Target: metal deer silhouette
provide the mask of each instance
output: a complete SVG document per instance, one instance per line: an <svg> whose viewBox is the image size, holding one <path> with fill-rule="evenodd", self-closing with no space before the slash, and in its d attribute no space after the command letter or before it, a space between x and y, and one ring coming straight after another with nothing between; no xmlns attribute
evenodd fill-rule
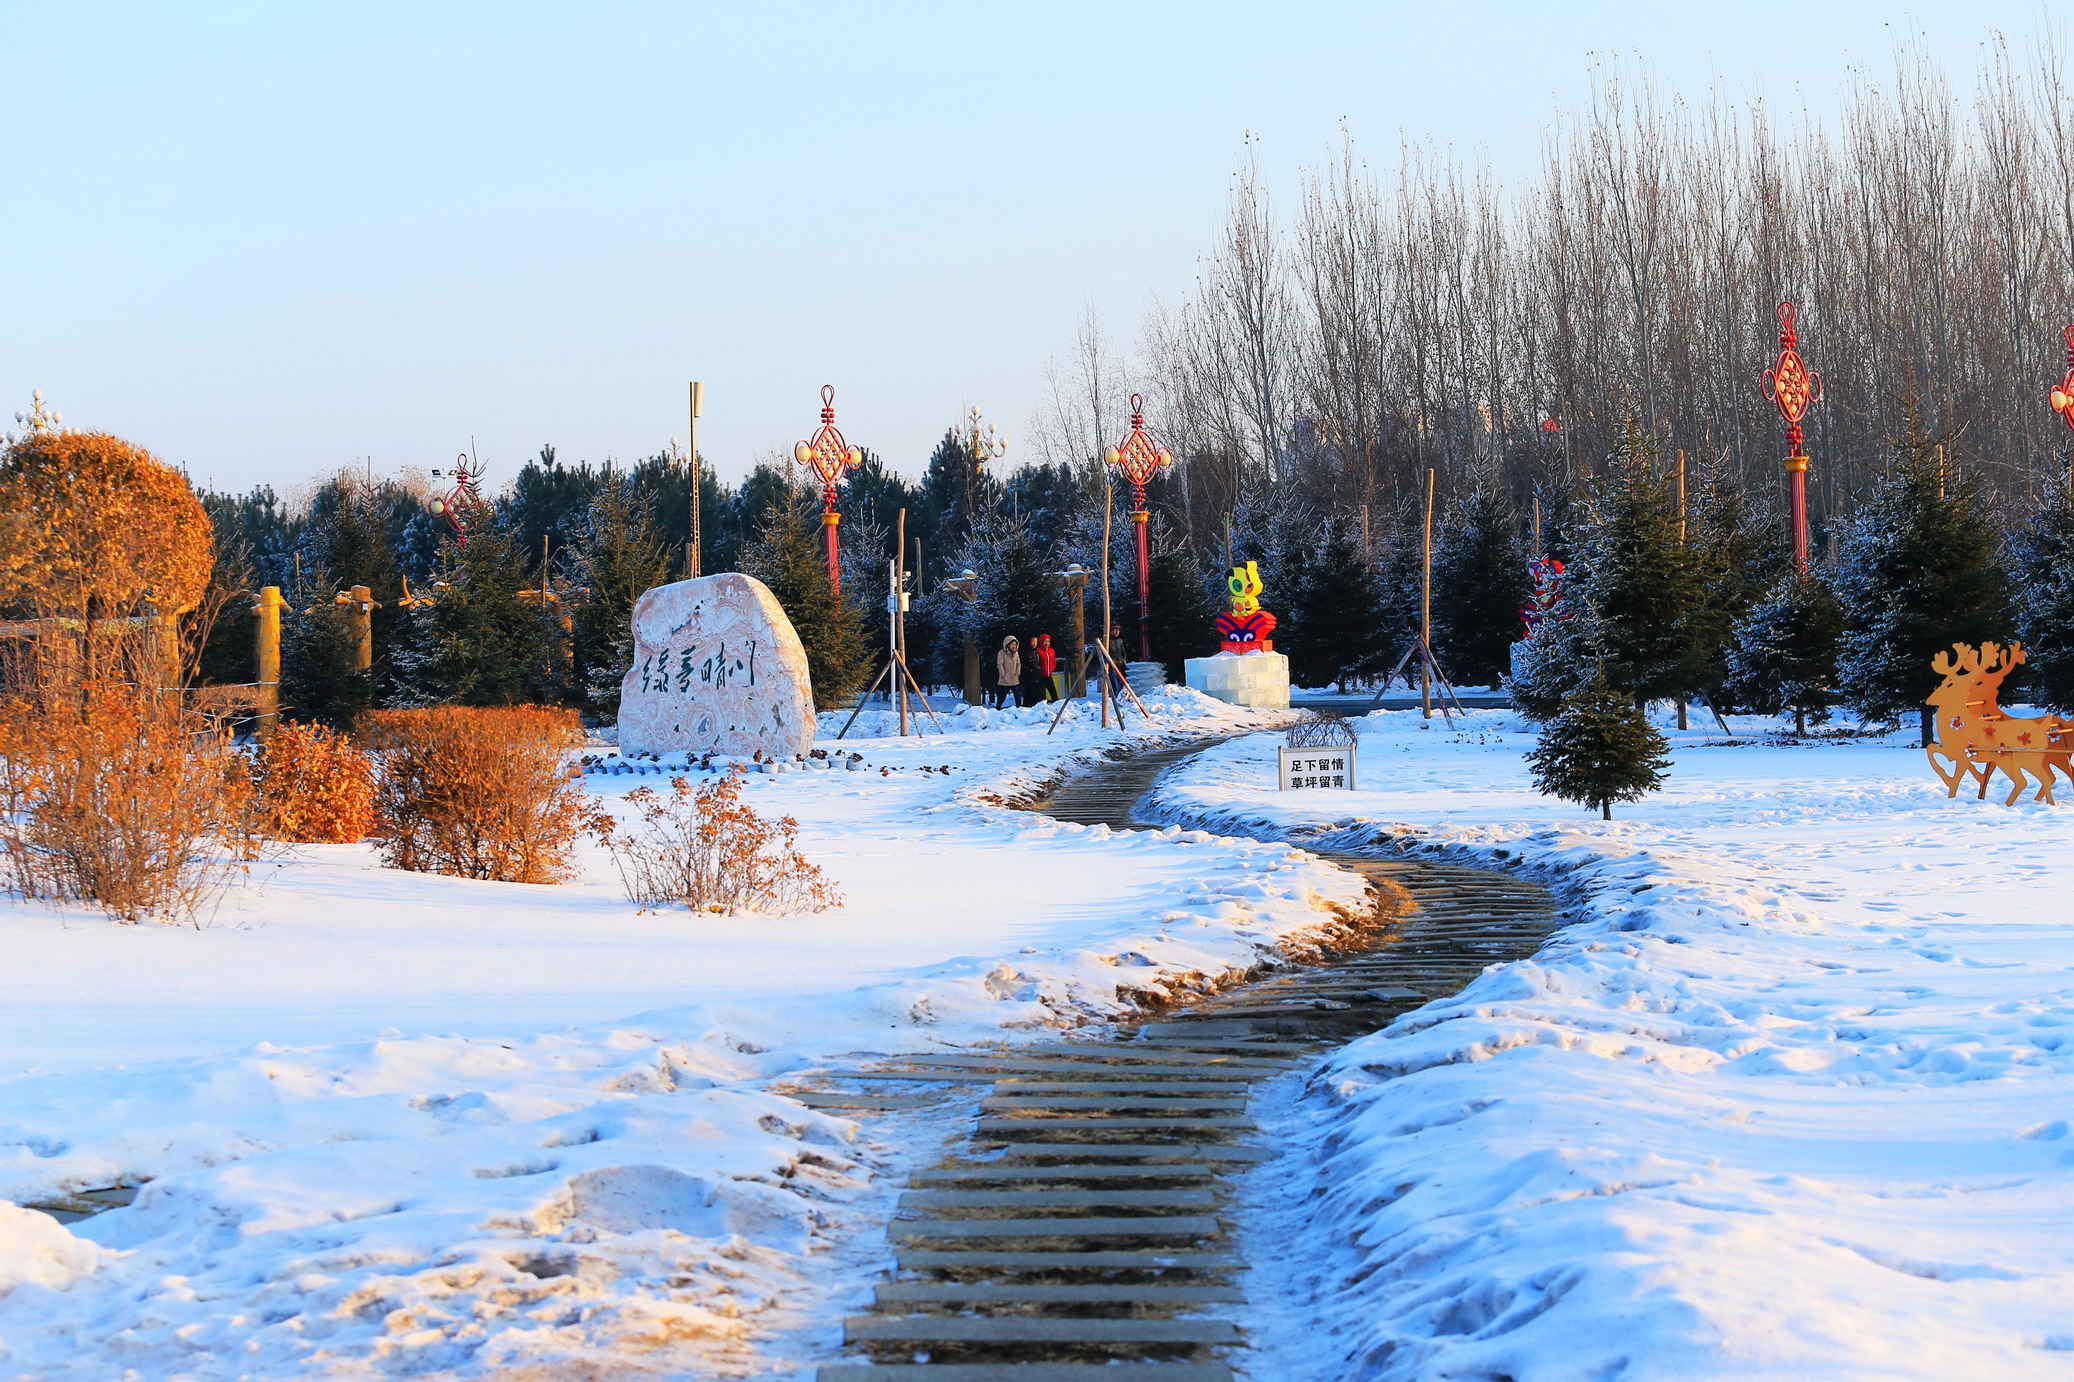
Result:
<svg viewBox="0 0 2074 1382"><path fill-rule="evenodd" d="M1978 785L1978 797L1984 800L1993 774L1999 770L2012 781L2012 788L2005 804L2013 804L2033 779L2038 786L2032 800L2053 803L2053 773L2055 768L2074 782L2074 729L2061 717L2011 718L1998 707L1999 686L2008 673L2026 660L2021 645L1985 642L1977 646L1954 644L1952 653L1938 652L1931 665L1944 679L1925 702L1935 710L1934 741L1925 751L1932 767L1954 798L1961 780L1971 777Z"/></svg>

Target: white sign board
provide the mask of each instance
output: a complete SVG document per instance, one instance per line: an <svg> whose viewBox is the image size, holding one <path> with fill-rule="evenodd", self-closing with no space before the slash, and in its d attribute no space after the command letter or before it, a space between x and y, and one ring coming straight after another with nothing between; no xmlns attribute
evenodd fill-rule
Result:
<svg viewBox="0 0 2074 1382"><path fill-rule="evenodd" d="M1355 786L1355 750L1352 745L1320 748L1279 748L1279 790L1289 790L1307 788L1340 788L1352 790Z"/></svg>

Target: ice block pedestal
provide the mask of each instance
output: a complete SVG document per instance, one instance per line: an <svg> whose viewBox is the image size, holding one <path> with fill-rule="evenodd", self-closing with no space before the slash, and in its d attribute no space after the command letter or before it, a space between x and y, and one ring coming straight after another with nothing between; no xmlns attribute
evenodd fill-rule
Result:
<svg viewBox="0 0 2074 1382"><path fill-rule="evenodd" d="M1187 685L1221 701L1247 707L1288 708L1290 704L1290 679L1287 656L1273 652L1253 651L1242 653L1219 653L1210 657L1187 659L1185 665Z"/></svg>

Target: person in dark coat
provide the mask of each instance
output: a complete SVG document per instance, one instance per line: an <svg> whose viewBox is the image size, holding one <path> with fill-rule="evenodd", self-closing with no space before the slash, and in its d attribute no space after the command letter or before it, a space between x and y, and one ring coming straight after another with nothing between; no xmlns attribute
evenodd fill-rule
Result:
<svg viewBox="0 0 2074 1382"><path fill-rule="evenodd" d="M1018 640L1012 635L1005 637L995 657L996 683L991 692L993 708L1003 708L1009 697L1014 696L1019 706L1021 702L1020 687L1022 679L1022 662Z"/></svg>

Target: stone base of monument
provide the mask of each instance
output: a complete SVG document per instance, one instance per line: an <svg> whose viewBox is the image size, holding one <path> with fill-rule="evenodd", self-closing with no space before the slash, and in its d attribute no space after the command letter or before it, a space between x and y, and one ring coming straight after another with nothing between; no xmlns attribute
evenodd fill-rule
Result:
<svg viewBox="0 0 2074 1382"><path fill-rule="evenodd" d="M1211 657L1188 659L1185 664L1187 685L1216 699L1239 706L1270 708L1288 708L1290 704L1290 678L1287 656L1278 653L1254 651L1240 654L1221 652Z"/></svg>
<svg viewBox="0 0 2074 1382"><path fill-rule="evenodd" d="M1164 663L1149 661L1133 661L1125 664L1125 676L1130 688L1141 697L1155 695L1162 691L1166 683L1166 669Z"/></svg>

